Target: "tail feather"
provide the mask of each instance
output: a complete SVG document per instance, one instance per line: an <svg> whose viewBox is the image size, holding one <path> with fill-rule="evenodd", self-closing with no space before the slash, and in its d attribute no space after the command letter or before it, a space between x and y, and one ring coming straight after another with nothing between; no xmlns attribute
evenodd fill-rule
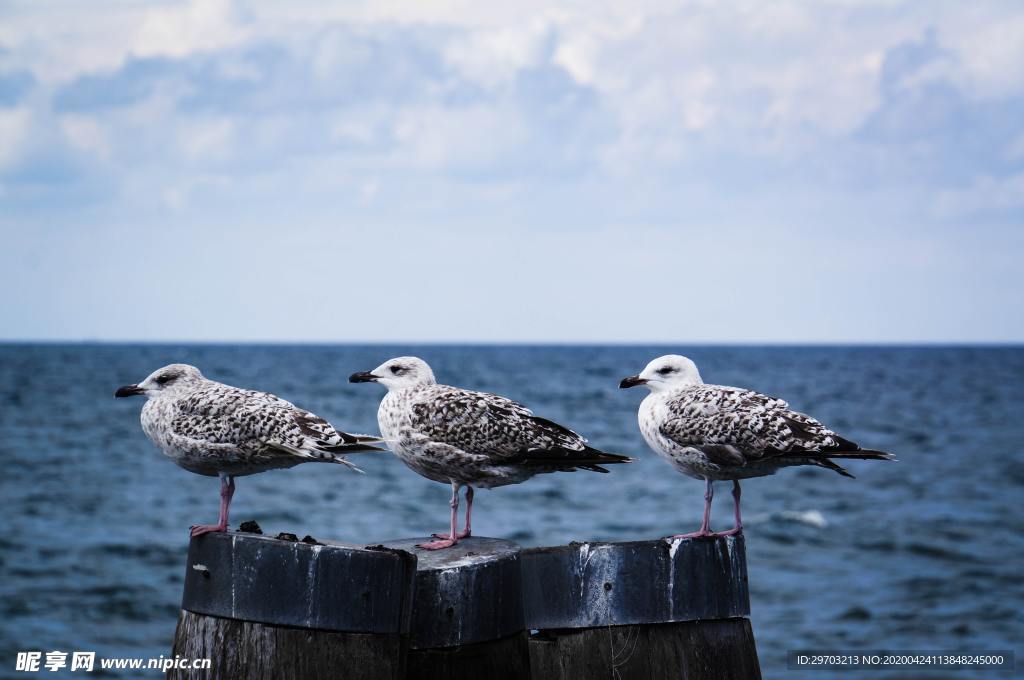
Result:
<svg viewBox="0 0 1024 680"><path fill-rule="evenodd" d="M357 434L352 434L339 431L337 433L342 441L338 442L336 438L330 441L321 439L316 442L318 448L325 451L335 453L352 453L372 451L385 451L386 449L376 446L371 446L370 443L380 443L384 441L380 436Z"/></svg>
<svg viewBox="0 0 1024 680"><path fill-rule="evenodd" d="M331 462L341 464L359 473L363 473L363 471L344 457L340 452L333 451L328 448L315 445L308 445L301 448L296 448L280 442L269 443L270 447L278 450L298 457L310 462Z"/></svg>
<svg viewBox="0 0 1024 680"><path fill-rule="evenodd" d="M384 438L374 435L352 434L346 433L348 438L346 441L361 443L374 442L382 442Z"/></svg>
<svg viewBox="0 0 1024 680"><path fill-rule="evenodd" d="M331 462L341 464L358 473L365 474L363 470L342 456L331 456L333 457L320 459L326 462Z"/></svg>
<svg viewBox="0 0 1024 680"><path fill-rule="evenodd" d="M780 453L777 457L784 458L799 459L807 463L827 468L849 478L855 478L846 469L831 459L847 460L854 459L896 461L895 456L886 452L860 448L844 439L845 443L851 444L852 448L844 450L827 449L816 451L789 451Z"/></svg>
<svg viewBox="0 0 1024 680"><path fill-rule="evenodd" d="M826 458L822 458L820 459L812 459L813 464L832 470L843 476L853 479L856 477L845 469L845 468Z"/></svg>
<svg viewBox="0 0 1024 680"><path fill-rule="evenodd" d="M343 454L348 453L367 452L369 451L382 452L387 450L380 447L362 443L352 443L350 444L342 444L323 446L318 447L322 450L332 453L338 453ZM376 442L381 440L372 440Z"/></svg>
<svg viewBox="0 0 1024 680"><path fill-rule="evenodd" d="M881 451L865 449L857 449L848 451L828 451L822 452L822 455L832 458L855 459L884 460L888 460L893 461L897 460L893 454Z"/></svg>
<svg viewBox="0 0 1024 680"><path fill-rule="evenodd" d="M564 448L544 449L534 449L526 451L512 461L530 465L551 466L567 470L580 469L604 473L609 472L600 465L628 463L634 462L634 458L626 456L604 452L586 445L582 450Z"/></svg>

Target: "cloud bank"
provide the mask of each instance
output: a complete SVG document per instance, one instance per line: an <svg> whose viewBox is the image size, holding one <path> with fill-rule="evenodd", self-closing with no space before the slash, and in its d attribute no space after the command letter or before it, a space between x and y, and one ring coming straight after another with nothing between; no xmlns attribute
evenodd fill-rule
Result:
<svg viewBox="0 0 1024 680"><path fill-rule="evenodd" d="M9 3L0 13L0 225L5 237L2 337L316 339L783 341L1022 339L1024 324L1004 314L1020 293L1015 272L1024 214L1024 9L1017 3L840 2L520 3L505 8L468 3L238 3L219 1L183 3ZM304 315L328 303L362 318L420 296L451 301L448 308L353 328L339 318L311 325ZM230 299L251 290L286 309L280 323L259 323ZM641 326L622 326L625 315L650 319ZM26 279L34 282L31 293L12 293Z"/></svg>

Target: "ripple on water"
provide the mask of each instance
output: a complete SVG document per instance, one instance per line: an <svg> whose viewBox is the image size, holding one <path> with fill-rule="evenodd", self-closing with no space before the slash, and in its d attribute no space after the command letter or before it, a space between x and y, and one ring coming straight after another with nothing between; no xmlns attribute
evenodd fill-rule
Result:
<svg viewBox="0 0 1024 680"><path fill-rule="evenodd" d="M187 525L216 515L216 482L180 471L150 446L138 428L138 402L109 399L112 389L173 361L195 363L209 375L275 392L358 431L375 431L378 394L324 381L324 366L340 376L399 354L421 353L444 379L470 387L489 389L523 400L539 414L562 420L599 446L641 459L606 474L546 475L523 485L478 495L473 531L534 545L597 537L624 540L668 535L699 524L703 489L650 454L636 430L637 394L617 389L616 381L666 351L661 348L173 346L0 346L0 452L5 466L0 482L7 526L0 540L0 646L92 644L120 657L167 654L180 600ZM680 348L696 360L708 381L749 386L783 397L866 445L896 452L900 463L850 462L856 481L815 469L788 470L744 484L744 505L750 519L747 546L753 617L760 650L853 645L879 649L1013 648L1024 635L1013 603L1024 600L1018 566L1024 559L1024 536L1001 528L1015 517L1024 468L1019 419L1024 409L1024 350L994 348ZM282 531L367 543L439 529L446 524L448 489L407 472L391 455L366 460L367 475L325 474L313 465L247 478L239 485L232 516L257 519L269 535ZM761 658L766 680L789 677L783 655L765 652ZM726 493L716 496L713 526L731 526L731 501ZM784 515L818 509L828 526ZM563 367L576 364L585 355L587 368L565 381Z"/></svg>

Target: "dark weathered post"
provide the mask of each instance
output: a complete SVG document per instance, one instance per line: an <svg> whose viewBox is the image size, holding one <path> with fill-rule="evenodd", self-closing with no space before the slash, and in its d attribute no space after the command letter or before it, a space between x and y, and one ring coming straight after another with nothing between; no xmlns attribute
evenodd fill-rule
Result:
<svg viewBox="0 0 1024 680"><path fill-rule="evenodd" d="M608 543L576 543L568 546L528 549L522 552L524 614L528 628L538 631L529 641L533 677L546 679L615 678L623 680L673 677L694 680L752 679L761 677L750 622L744 543L741 537Z"/></svg>
<svg viewBox="0 0 1024 680"><path fill-rule="evenodd" d="M415 571L415 556L395 550L378 550L338 544L312 544L234 532L208 534L190 541L183 601L174 642L173 655L187 659L210 658L210 671L171 670L169 677L179 678L296 680L321 677L374 680L404 678Z"/></svg>
<svg viewBox="0 0 1024 680"><path fill-rule="evenodd" d="M529 678L528 633L524 625L521 594L522 580L518 545L504 540L473 537L462 540L454 547L438 551L427 551L414 547L425 539L389 541L386 547L414 552L417 557L416 593L413 607L407 675L410 680L517 680Z"/></svg>

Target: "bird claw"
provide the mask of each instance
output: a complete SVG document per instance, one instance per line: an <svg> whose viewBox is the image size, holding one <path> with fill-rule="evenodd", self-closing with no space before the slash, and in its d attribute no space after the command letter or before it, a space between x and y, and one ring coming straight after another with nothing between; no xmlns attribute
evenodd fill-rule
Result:
<svg viewBox="0 0 1024 680"><path fill-rule="evenodd" d="M439 540L421 544L417 544L417 547L427 550L438 550L454 546L458 542L458 538L454 538L450 536L446 536Z"/></svg>
<svg viewBox="0 0 1024 680"><path fill-rule="evenodd" d="M441 540L446 540L450 538L450 534L444 533L433 533L431 537ZM471 536L471 531L463 531L456 534L456 538L460 540Z"/></svg>
<svg viewBox="0 0 1024 680"><path fill-rule="evenodd" d="M697 531L688 533L668 536L663 540L670 541L681 539L686 539L703 538L714 537L718 534L710 531Z"/></svg>
<svg viewBox="0 0 1024 680"><path fill-rule="evenodd" d="M224 532L228 529L226 525L193 525L190 529L190 536L195 537L203 535L207 533Z"/></svg>
<svg viewBox="0 0 1024 680"><path fill-rule="evenodd" d="M743 527L733 527L735 528L726 531L713 533L712 535L716 537L726 537L731 536L742 535L743 531Z"/></svg>

